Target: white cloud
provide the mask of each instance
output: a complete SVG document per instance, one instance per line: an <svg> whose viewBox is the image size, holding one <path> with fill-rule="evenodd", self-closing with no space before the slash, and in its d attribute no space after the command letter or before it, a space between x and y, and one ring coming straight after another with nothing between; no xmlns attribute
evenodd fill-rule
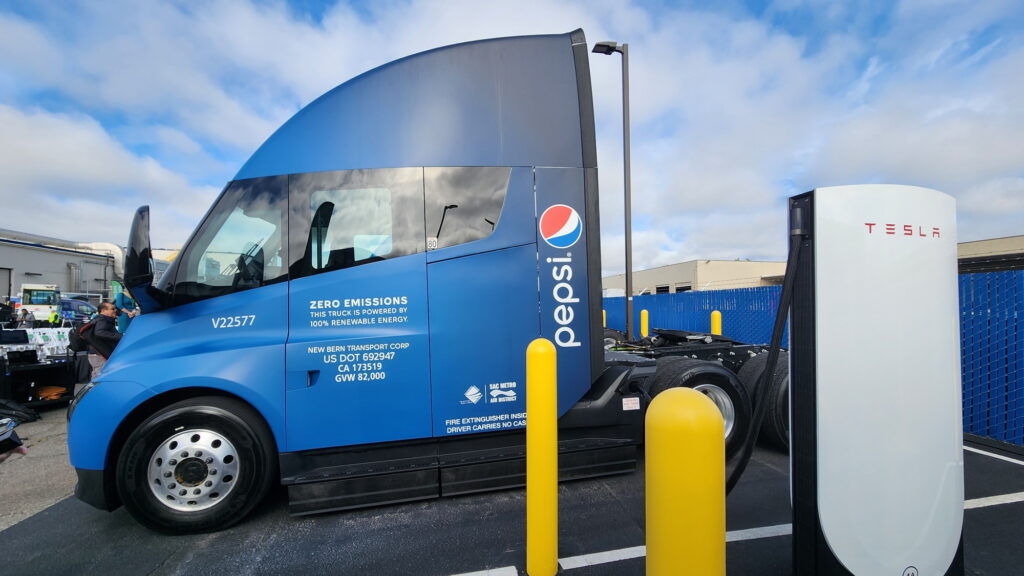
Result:
<svg viewBox="0 0 1024 576"><path fill-rule="evenodd" d="M947 56L931 58L925 71L920 64L923 49L909 48L884 74L888 77L864 106L850 111L838 110L822 137L804 179L817 185L869 182L909 183L931 187L952 194L960 200L960 238L973 239L1024 234L1024 203L1020 180L1023 168L1019 135L1024 131L1024 113L1016 103L1024 86L1019 71L1024 64L1024 50L1018 38L1015 42L984 42L985 57L973 59L969 68L948 53L955 48L964 52L970 30L987 26L996 15L990 10L982 10L991 20L979 19L978 14L936 23L936 18L922 16L920 6L912 6L900 12L909 19L909 12L921 18L917 23L906 21L896 24L898 33L919 37ZM917 30L916 26L925 27L929 22L949 34L944 41L931 30Z"/></svg>
<svg viewBox="0 0 1024 576"><path fill-rule="evenodd" d="M84 241L109 241L124 245L132 216L139 205L151 204L153 213L153 239L155 246L181 243L217 192L214 188L191 185L186 178L163 167L155 159L136 156L127 150L90 117L54 114L39 110L25 112L0 104L0 124L5 128L0 134L0 203L4 205L6 225L17 230Z"/></svg>
<svg viewBox="0 0 1024 576"><path fill-rule="evenodd" d="M11 79L15 78L32 85L51 85L60 80L63 69L63 56L58 48L37 25L18 17L0 12L0 80L6 75Z"/></svg>
<svg viewBox="0 0 1024 576"><path fill-rule="evenodd" d="M960 195L958 209L963 213L969 215L1000 215L1008 213L1024 213L1024 177L1009 177L989 180L970 187Z"/></svg>
<svg viewBox="0 0 1024 576"><path fill-rule="evenodd" d="M320 21L300 14L281 1L219 0L201 3L112 1L41 9L45 25L0 13L0 100L9 106L5 113L33 123L32 147L7 146L11 171L0 183L28 182L38 195L67 203L91 201L73 190L107 191L116 206L151 197L162 203L168 189L210 196L289 115L336 84L390 60L442 45L488 37L586 30L589 41L612 40L630 43L635 265L640 268L697 258L784 258L786 197L818 186L883 181L931 186L959 197L961 238L1024 233L1024 211L1017 201L1022 173L1018 137L1024 130L1024 111L1016 101L1024 89L1024 54L1020 33L1001 24L1023 15L1013 0L932 2L904 1L892 8L787 0L773 2L760 20L744 14L741 3L698 8L601 0L533 0L506 2L415 0L327 6ZM605 274L621 270L622 182L620 57L593 55L591 61L598 135ZM66 141L49 146L64 159L58 172L46 161L40 128L49 124ZM61 96L45 108L68 114L40 113L34 95ZM811 24L787 28L778 22L795 15Z"/></svg>

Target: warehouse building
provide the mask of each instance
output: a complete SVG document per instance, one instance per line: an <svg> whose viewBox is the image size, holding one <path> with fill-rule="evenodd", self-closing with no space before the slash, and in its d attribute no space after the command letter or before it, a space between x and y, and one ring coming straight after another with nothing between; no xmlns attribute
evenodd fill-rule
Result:
<svg viewBox="0 0 1024 576"><path fill-rule="evenodd" d="M761 262L741 260L695 260L633 272L633 287L634 295L671 293L690 291L723 290L781 284L785 269L785 262ZM625 274L604 277L602 282L604 295L609 297L625 295Z"/></svg>
<svg viewBox="0 0 1024 576"><path fill-rule="evenodd" d="M786 266L785 262L759 262L743 260L696 260L636 271L633 275L633 295L673 293L688 291L723 290L781 284ZM1024 236L1008 237L960 243L958 247L959 271L963 273L1020 269L1024 269ZM603 295L607 297L623 296L625 292L625 282L624 273L603 278Z"/></svg>
<svg viewBox="0 0 1024 576"><path fill-rule="evenodd" d="M0 302L18 297L22 284L56 284L65 296L86 295L91 300L110 299L110 282L119 276L119 271L123 266L123 250L113 244L76 242L0 229Z"/></svg>
<svg viewBox="0 0 1024 576"><path fill-rule="evenodd" d="M960 243L958 249L959 269L960 273L985 272L991 272L1007 270L1019 270L1024 269L1024 236L1014 236L1010 237Z"/></svg>
<svg viewBox="0 0 1024 576"><path fill-rule="evenodd" d="M0 228L0 303L18 297L23 284L57 285L64 297L82 297L97 305L102 300L111 300L111 281L123 279L125 249L112 243L102 242L78 242ZM158 282L162 274L168 267L177 250L153 250L154 282Z"/></svg>

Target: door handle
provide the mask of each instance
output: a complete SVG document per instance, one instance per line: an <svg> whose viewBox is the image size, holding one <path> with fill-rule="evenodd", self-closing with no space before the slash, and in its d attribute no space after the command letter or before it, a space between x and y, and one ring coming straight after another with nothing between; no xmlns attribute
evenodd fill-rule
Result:
<svg viewBox="0 0 1024 576"><path fill-rule="evenodd" d="M313 386L317 381L319 377L320 370L308 370L306 377L306 388Z"/></svg>

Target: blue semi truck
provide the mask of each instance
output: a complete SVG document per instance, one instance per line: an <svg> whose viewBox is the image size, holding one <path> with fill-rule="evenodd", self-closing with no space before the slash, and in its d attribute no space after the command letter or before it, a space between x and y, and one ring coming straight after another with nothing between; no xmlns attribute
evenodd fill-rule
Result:
<svg viewBox="0 0 1024 576"><path fill-rule="evenodd" d="M244 518L276 482L287 486L290 513L304 514L521 486L524 478L525 349L533 338L546 337L557 346L561 478L583 478L634 470L645 407L657 392L676 385L698 387L716 402L726 419L730 456L748 435L750 394L736 374L760 349L702 335L668 332L638 344L608 340L601 324L600 255L595 133L587 45L579 29L569 34L503 38L444 47L404 58L365 73L326 93L287 121L257 150L221 194L158 283L152 284L148 207L140 208L133 223L126 262L125 281L143 309L97 379L82 389L69 408L69 457L78 474L77 497L105 511L124 505L138 521L159 531L179 533L219 530Z"/></svg>

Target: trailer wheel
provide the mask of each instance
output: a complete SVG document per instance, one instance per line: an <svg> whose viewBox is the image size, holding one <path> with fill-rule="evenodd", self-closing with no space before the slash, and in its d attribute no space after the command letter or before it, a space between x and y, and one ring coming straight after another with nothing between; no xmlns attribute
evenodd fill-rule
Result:
<svg viewBox="0 0 1024 576"><path fill-rule="evenodd" d="M165 533L191 533L215 531L231 526L247 515L267 494L276 473L275 443L263 420L248 406L237 400L221 397L202 397L178 402L159 411L147 419L129 436L117 462L117 490L127 510L142 524Z"/></svg>
<svg viewBox="0 0 1024 576"><path fill-rule="evenodd" d="M701 392L714 402L723 416L725 427L725 447L727 460L742 448L750 423L751 416L750 401L745 387L735 374L717 362L681 357L665 357L657 359L657 370L654 381L649 390L652 398L664 390L677 387L689 387Z"/></svg>
<svg viewBox="0 0 1024 576"><path fill-rule="evenodd" d="M783 450L788 450L789 444L789 371L788 352L780 351L775 371L768 384L768 388L763 397L764 401L768 403L768 408L760 429L760 435L769 444ZM751 394L752 398L756 399L760 378L766 366L768 353L762 353L751 358L744 364L739 372L739 376Z"/></svg>

